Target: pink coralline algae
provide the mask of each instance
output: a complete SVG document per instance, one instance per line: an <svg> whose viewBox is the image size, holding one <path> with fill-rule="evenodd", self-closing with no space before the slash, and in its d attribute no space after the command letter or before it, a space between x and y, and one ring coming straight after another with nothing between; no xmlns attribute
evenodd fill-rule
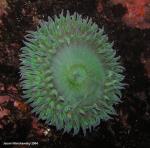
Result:
<svg viewBox="0 0 150 148"><path fill-rule="evenodd" d="M0 0L0 17L3 15L7 15L7 13L6 9L8 5L6 0Z"/></svg>
<svg viewBox="0 0 150 148"><path fill-rule="evenodd" d="M150 27L150 0L111 0L112 3L116 4L120 4L127 9L127 11L125 15L124 15L122 19L126 24L127 25L134 28L145 29L149 29Z"/></svg>

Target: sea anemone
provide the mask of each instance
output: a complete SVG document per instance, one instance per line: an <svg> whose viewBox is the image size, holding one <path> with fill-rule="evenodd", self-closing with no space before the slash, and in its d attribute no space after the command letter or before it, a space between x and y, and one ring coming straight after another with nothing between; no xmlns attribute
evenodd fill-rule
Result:
<svg viewBox="0 0 150 148"><path fill-rule="evenodd" d="M48 18L48 22L42 22L35 32L30 31L25 37L24 45L26 46L21 49L22 52L20 56L21 63L20 67L21 75L21 83L23 90L23 97L33 108L32 112L36 113L40 119L45 120L47 124L56 126L56 129L63 129L64 132L71 132L76 135L81 128L85 135L87 129L91 130L91 129L99 124L102 119L104 120L109 119L111 114L116 114L113 105L120 101L121 94L120 90L124 87L122 81L124 77L122 74L124 68L120 65L119 58L121 57L116 57L116 52L112 48L112 43L108 43L108 37L104 33L103 29L100 29L90 18L83 19L82 16L76 13L70 15L68 11L65 16L62 12L59 16L55 16L54 19Z"/></svg>

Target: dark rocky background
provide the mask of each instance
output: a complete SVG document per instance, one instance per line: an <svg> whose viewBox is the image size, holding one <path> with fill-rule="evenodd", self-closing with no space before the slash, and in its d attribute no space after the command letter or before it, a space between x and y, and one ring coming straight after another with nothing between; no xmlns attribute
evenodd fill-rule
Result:
<svg viewBox="0 0 150 148"><path fill-rule="evenodd" d="M150 0L135 0L131 2L131 0L49 0L0 0L0 135L1 147L5 147L2 142L31 142L38 142L38 144L33 147L48 148L53 148L57 147L66 148L75 148L79 147L86 148L95 147L136 148L146 148L150 147ZM121 62L125 69L124 75L126 76L124 82L128 84L125 90L122 91L123 97L121 98L122 102L116 106L114 106L118 114L118 115L105 122L104 121L90 133L88 133L85 137L80 133L74 137L69 134L64 134L60 131L56 131L54 127L48 126L44 124L44 121L38 121L36 117L30 112L31 108L22 101L21 97L22 91L19 84L19 50L23 45L22 41L27 30L36 30L39 20L47 20L48 16L54 17L53 16L60 13L62 9L71 11L69 13L77 12L83 15L83 17L88 16L92 18L100 27L104 26L105 31L108 35L110 42L114 40L114 48L121 57ZM11 146L9 147L18 148L24 148L29 146Z"/></svg>

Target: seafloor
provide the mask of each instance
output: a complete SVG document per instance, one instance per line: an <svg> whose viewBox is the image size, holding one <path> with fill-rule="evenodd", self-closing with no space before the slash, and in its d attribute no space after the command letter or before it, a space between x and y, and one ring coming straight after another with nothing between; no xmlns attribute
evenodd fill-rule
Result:
<svg viewBox="0 0 150 148"><path fill-rule="evenodd" d="M66 148L76 148L80 147L84 148L97 147L105 148L103 147L128 148L150 148L150 1L146 0L136 0L133 2L126 0L118 1L120 0L0 0L0 135L1 147L4 147L4 142L39 142L35 147L46 148L53 148L57 147ZM96 127L93 131L84 136L80 132L77 136L72 136L69 134L64 134L60 131L56 131L54 127L45 125L43 121L38 121L34 114L31 114L31 108L23 102L21 97L22 91L19 84L19 50L23 45L22 41L27 30L36 30L39 20L47 20L47 16L53 16L60 13L62 9L71 11L69 13L77 12L83 15L83 17L88 16L101 27L103 26L105 31L108 35L110 42L114 41L114 48L121 57L121 62L125 69L124 73L125 77L124 83L128 83L126 87L122 92L122 102L115 106L118 115L107 121L102 121L100 125ZM18 147L26 147L28 146L14 145L9 146L14 148Z"/></svg>

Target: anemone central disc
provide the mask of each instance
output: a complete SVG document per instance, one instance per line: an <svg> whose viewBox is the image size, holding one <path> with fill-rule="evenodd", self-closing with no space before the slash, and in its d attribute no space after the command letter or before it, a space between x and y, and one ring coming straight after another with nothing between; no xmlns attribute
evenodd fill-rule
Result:
<svg viewBox="0 0 150 148"><path fill-rule="evenodd" d="M53 67L54 84L55 82L58 91L61 95L70 100L73 100L79 98L84 98L88 100L89 97L93 96L97 98L97 95L100 95L102 92L103 82L104 76L101 64L98 58L94 53L94 51L85 45L79 45L73 46L67 46L62 49L55 55L54 55L52 67Z"/></svg>

